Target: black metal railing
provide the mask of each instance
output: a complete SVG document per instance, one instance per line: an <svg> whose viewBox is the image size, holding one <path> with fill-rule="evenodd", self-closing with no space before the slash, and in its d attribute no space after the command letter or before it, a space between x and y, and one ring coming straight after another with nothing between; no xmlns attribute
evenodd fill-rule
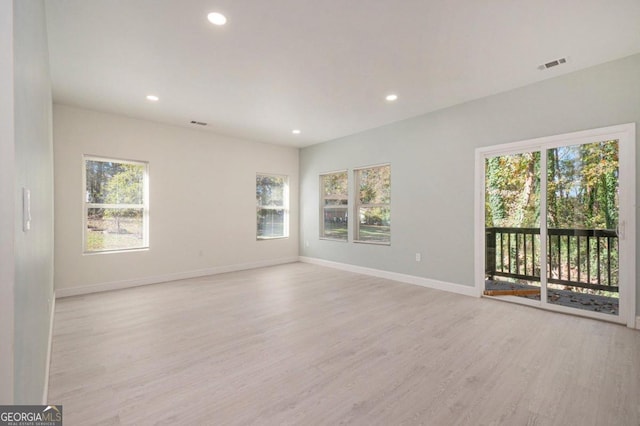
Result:
<svg viewBox="0 0 640 426"><path fill-rule="evenodd" d="M546 266L548 283L614 292L618 292L619 258L618 236L616 230L588 229L548 229L547 248L548 261ZM486 229L486 271L486 275L493 280L495 276L507 277L540 282L541 273L540 256L540 228L508 228L492 227Z"/></svg>

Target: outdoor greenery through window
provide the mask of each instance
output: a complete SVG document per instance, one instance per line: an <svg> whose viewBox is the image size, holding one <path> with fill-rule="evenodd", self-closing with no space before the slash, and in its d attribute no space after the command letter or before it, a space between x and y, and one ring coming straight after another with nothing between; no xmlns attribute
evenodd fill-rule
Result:
<svg viewBox="0 0 640 426"><path fill-rule="evenodd" d="M358 191L355 210L357 219L356 223L355 238L358 242L390 243L391 205L391 165L385 165L355 170L355 180Z"/></svg>
<svg viewBox="0 0 640 426"><path fill-rule="evenodd" d="M324 238L348 241L348 178L347 171L332 173L324 174L320 176L321 195L321 210L320 237Z"/></svg>
<svg viewBox="0 0 640 426"><path fill-rule="evenodd" d="M598 312L617 313L618 307L619 278L620 270L618 229L619 220L619 144L617 139L597 142L558 146L544 150L492 157L485 160L485 228L487 243L487 274L492 282L510 283L525 288L540 287L541 276L546 273L549 302ZM545 215L547 224L547 240L542 243L540 235L541 218ZM585 294L601 297L579 302L575 294ZM540 253L541 244L546 245L547 255L543 259ZM546 194L541 191L542 179L546 180ZM546 200L546 212L540 208L542 199ZM543 154L546 158L544 169L541 160ZM526 296L539 299L540 295Z"/></svg>
<svg viewBox="0 0 640 426"><path fill-rule="evenodd" d="M147 190L147 163L131 161L116 160L85 156L84 162L85 216L84 248L85 252L96 252L148 248L148 228L147 219L148 215Z"/></svg>
<svg viewBox="0 0 640 426"><path fill-rule="evenodd" d="M258 174L256 177L256 187L257 239L268 239L288 237L288 211L289 207L288 186L288 177L284 176Z"/></svg>

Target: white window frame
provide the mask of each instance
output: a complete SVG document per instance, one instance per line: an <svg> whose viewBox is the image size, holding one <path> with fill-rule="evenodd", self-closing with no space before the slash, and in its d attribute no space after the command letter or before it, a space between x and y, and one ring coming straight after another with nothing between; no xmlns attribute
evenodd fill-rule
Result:
<svg viewBox="0 0 640 426"><path fill-rule="evenodd" d="M390 212L392 208L391 199L391 195L390 197L389 203L382 203L362 204L360 201L360 171L385 167L391 168L391 163L384 163L368 166L359 167L353 169L354 181L354 213L351 222L354 223L353 230L354 228L353 241L355 243L391 246L391 223L389 226L389 241L379 241L359 240L360 220L360 208L373 208L380 207L389 208ZM391 193L391 185L388 191Z"/></svg>
<svg viewBox="0 0 640 426"><path fill-rule="evenodd" d="M83 254L87 255L139 251L145 251L149 249L149 163L144 161L123 159L90 155L83 155L82 164L82 195L83 219L82 224L83 228L82 232L83 238ZM95 161L144 166L143 185L143 204L119 204L97 203L89 203L87 200L87 177L86 173L87 169L86 165L87 161ZM99 250L87 250L87 230L88 208L131 209L143 209L143 241L141 247L127 248L122 248Z"/></svg>
<svg viewBox="0 0 640 426"><path fill-rule="evenodd" d="M261 205L256 204L256 214L260 209L273 210L283 210L284 219L283 224L283 236L271 236L267 237L258 235L257 230L257 221L256 224L256 240L261 241L281 239L289 238L289 176L285 175L269 173L261 173L256 173L256 178L260 176L265 177L284 178L283 201L283 206Z"/></svg>
<svg viewBox="0 0 640 426"><path fill-rule="evenodd" d="M325 223L324 219L325 215L325 210L327 207L345 209L348 218L350 205L349 198L349 176L348 169L322 173L319 176L319 193L320 197L319 212L320 216L319 233L319 238L323 240L327 240L341 242L348 242L349 238L349 219L347 223L347 231L346 238L341 239L339 238L334 238L325 236L325 231L324 227ZM347 202L347 205L327 206L325 204L325 200L330 199L342 199L340 198L326 198L324 192L324 179L325 177L339 174L345 174L347 181L346 193L344 198Z"/></svg>

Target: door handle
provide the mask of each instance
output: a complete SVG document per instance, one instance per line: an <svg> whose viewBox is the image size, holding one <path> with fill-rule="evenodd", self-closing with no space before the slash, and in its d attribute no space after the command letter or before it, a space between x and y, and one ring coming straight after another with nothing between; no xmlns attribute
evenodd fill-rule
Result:
<svg viewBox="0 0 640 426"><path fill-rule="evenodd" d="M618 225L616 231L616 233L619 239L624 240L625 240L625 231L626 225L625 221L621 221Z"/></svg>

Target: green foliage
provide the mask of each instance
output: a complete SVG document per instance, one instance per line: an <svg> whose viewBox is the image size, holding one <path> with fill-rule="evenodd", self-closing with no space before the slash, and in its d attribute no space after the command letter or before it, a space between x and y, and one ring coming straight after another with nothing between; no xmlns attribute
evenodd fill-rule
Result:
<svg viewBox="0 0 640 426"><path fill-rule="evenodd" d="M361 204L388 204L390 201L391 170L390 166L383 166L374 168L359 170L359 195Z"/></svg>
<svg viewBox="0 0 640 426"><path fill-rule="evenodd" d="M368 225L381 225L388 226L390 223L390 209L385 207L374 207L370 208L361 208L361 214L360 223Z"/></svg>
<svg viewBox="0 0 640 426"><path fill-rule="evenodd" d="M493 157L486 160L485 166L486 178L485 209L486 227L534 227L539 225L539 212L540 180L539 176L540 164L540 156L538 152Z"/></svg>
<svg viewBox="0 0 640 426"><path fill-rule="evenodd" d="M284 208L286 192L287 178L282 176L256 175L256 199L257 207L256 212L257 218L257 235L260 237L275 237L284 235L284 230L285 212Z"/></svg>
<svg viewBox="0 0 640 426"><path fill-rule="evenodd" d="M105 197L105 203L110 204L143 204L143 185L144 167L140 165L125 164L121 164L121 170L109 179L104 189Z"/></svg>
<svg viewBox="0 0 640 426"><path fill-rule="evenodd" d="M548 224L550 228L578 228L601 229L616 229L618 222L618 146L617 141L606 141L596 143L556 148L548 151L548 196L547 201L549 208Z"/></svg>
<svg viewBox="0 0 640 426"><path fill-rule="evenodd" d="M321 175L321 187L323 202L322 210L323 222L322 237L331 238L344 240L348 240L348 176L346 171Z"/></svg>
<svg viewBox="0 0 640 426"><path fill-rule="evenodd" d="M325 198L337 199L346 198L348 191L348 179L347 172L340 172L338 173L334 173L322 176L322 187L323 194Z"/></svg>
<svg viewBox="0 0 640 426"><path fill-rule="evenodd" d="M257 206L263 206L280 207L284 206L286 178L283 176L256 175L256 200Z"/></svg>
<svg viewBox="0 0 640 426"><path fill-rule="evenodd" d="M143 204L143 192L144 166L140 165L94 160L86 160L86 201L90 203L103 204Z"/></svg>
<svg viewBox="0 0 640 426"><path fill-rule="evenodd" d="M360 203L367 207L361 207L360 212L360 223L367 225L390 226L390 210L386 205L390 203L391 170L390 166L383 166L374 168L359 170L359 195Z"/></svg>
<svg viewBox="0 0 640 426"><path fill-rule="evenodd" d="M143 204L143 186L144 166L128 164L120 164L118 173L112 176L104 187L104 194L105 203L110 204ZM104 217L115 219L118 234L123 232L120 225L120 218L137 217L140 213L140 209L116 209L108 208L104 210Z"/></svg>
<svg viewBox="0 0 640 426"><path fill-rule="evenodd" d="M615 230L618 224L619 168L618 141L612 140L586 144L559 147L546 150L547 175L542 177L546 180L547 223L549 229L600 229ZM540 226L540 195L541 191L540 168L540 152L496 156L485 161L485 226L491 227L536 228ZM580 281L608 285L614 287L618 285L619 273L619 253L616 239L600 239L571 235L549 239L548 273L551 278L576 281L580 271ZM496 263L499 267L510 264L513 270L525 264L522 256L523 248L530 253L539 250L540 240L519 241L514 236L505 242L499 239L501 257L497 256ZM533 259L531 254L529 270L547 270L546 266L541 267L539 258ZM587 243L592 248L587 252Z"/></svg>
<svg viewBox="0 0 640 426"><path fill-rule="evenodd" d="M104 203L105 196L103 187L110 178L119 172L119 163L115 163L103 161L91 160L87 160L85 164L86 166L86 201L90 203Z"/></svg>
<svg viewBox="0 0 640 426"><path fill-rule="evenodd" d="M605 141L589 144L559 147L547 150L547 219L549 228L563 228L616 229L618 221L618 152L617 141ZM485 197L485 215L487 227L539 227L540 213L539 209L540 195L540 152L499 156L487 159L485 163L486 188Z"/></svg>
<svg viewBox="0 0 640 426"><path fill-rule="evenodd" d="M85 164L86 182L86 201L93 204L112 204L116 205L129 204L141 206L144 202L144 196L143 192L145 165L95 160L87 160ZM128 218L135 219L136 223L142 219L142 207L136 208L90 208L87 213L90 222L106 223L101 221L107 218L114 219L115 228L107 227L109 233L119 234L131 233L126 229L121 227L121 219ZM88 249L92 250L94 246L100 248L105 240L106 248L118 242L114 237L89 233L87 243Z"/></svg>

